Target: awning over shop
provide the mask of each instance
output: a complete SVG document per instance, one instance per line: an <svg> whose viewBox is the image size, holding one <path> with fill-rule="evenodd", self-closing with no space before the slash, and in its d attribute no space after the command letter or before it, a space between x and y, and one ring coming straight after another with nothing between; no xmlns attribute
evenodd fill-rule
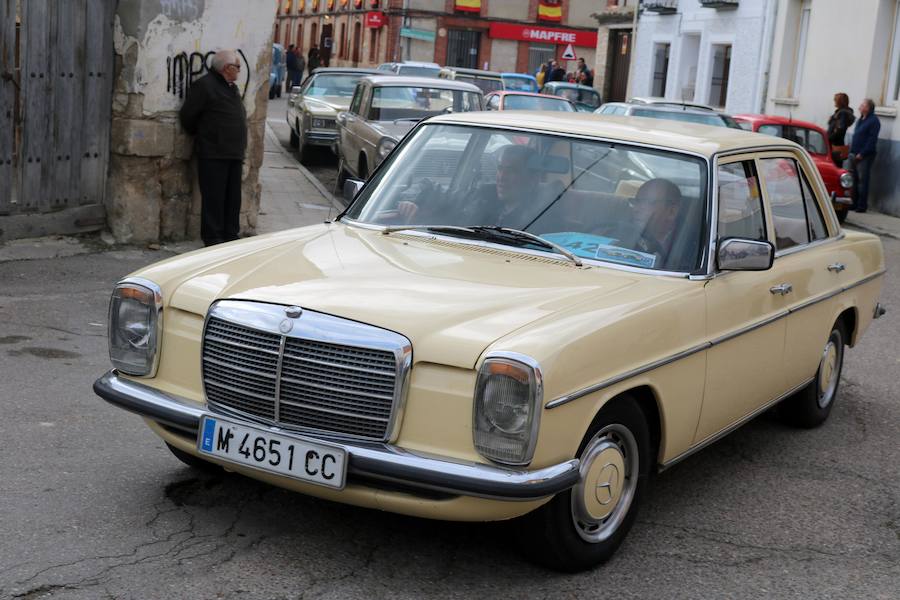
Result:
<svg viewBox="0 0 900 600"><path fill-rule="evenodd" d="M490 38L507 39L539 43L545 43L563 45L570 45L595 48L597 44L597 31L542 27L509 23L491 23L489 33Z"/></svg>

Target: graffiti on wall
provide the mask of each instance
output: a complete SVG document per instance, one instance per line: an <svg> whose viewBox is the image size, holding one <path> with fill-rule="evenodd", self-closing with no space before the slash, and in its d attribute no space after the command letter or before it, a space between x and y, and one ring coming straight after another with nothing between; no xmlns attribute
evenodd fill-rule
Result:
<svg viewBox="0 0 900 600"><path fill-rule="evenodd" d="M191 84L209 72L212 68L212 61L215 51L210 51L205 53L199 52L182 52L173 56L167 57L167 92L183 99ZM242 98L246 93L249 85L250 73L249 64L242 50L238 49L237 52L242 63L241 70L243 82L239 81L235 82L241 91Z"/></svg>

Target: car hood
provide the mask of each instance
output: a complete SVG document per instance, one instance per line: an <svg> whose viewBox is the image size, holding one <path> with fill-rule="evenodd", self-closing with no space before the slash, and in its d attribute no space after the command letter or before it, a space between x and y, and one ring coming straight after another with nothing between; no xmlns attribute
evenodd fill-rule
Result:
<svg viewBox="0 0 900 600"><path fill-rule="evenodd" d="M324 113L335 114L340 111L348 110L352 99L348 97L338 96L319 96L315 97L304 97L303 100L307 105L311 111Z"/></svg>
<svg viewBox="0 0 900 600"><path fill-rule="evenodd" d="M377 121L371 123L372 127L383 136L392 138L398 141L402 139L414 126L418 124L418 121Z"/></svg>
<svg viewBox="0 0 900 600"><path fill-rule="evenodd" d="M432 362L472 369L485 348L493 342L525 326L585 302L602 300L607 303L648 276L596 267L581 270L562 258L540 257L505 248L478 246L451 239L400 232L384 235L378 231L338 223L311 227L237 242L171 259L136 273L161 285L168 306L202 315L217 299L238 299L292 305L369 324L400 333L412 341L415 362Z"/></svg>

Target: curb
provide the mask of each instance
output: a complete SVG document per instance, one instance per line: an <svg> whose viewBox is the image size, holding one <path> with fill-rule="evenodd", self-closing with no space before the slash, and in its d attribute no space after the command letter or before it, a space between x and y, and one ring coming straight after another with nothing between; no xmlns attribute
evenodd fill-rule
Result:
<svg viewBox="0 0 900 600"><path fill-rule="evenodd" d="M893 233L881 228L864 224L850 220L847 220L842 226L847 226L880 236L900 240L900 235Z"/></svg>

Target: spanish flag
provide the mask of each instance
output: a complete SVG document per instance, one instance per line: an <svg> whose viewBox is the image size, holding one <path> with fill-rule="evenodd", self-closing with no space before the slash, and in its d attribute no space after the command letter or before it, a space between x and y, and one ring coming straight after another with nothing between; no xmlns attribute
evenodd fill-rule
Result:
<svg viewBox="0 0 900 600"><path fill-rule="evenodd" d="M481 0L455 0L455 9L458 11L471 12L480 13L481 9Z"/></svg>
<svg viewBox="0 0 900 600"><path fill-rule="evenodd" d="M538 19L541 20L558 22L562 20L562 9L561 4L558 0L554 2L553 0L541 0L538 7Z"/></svg>

